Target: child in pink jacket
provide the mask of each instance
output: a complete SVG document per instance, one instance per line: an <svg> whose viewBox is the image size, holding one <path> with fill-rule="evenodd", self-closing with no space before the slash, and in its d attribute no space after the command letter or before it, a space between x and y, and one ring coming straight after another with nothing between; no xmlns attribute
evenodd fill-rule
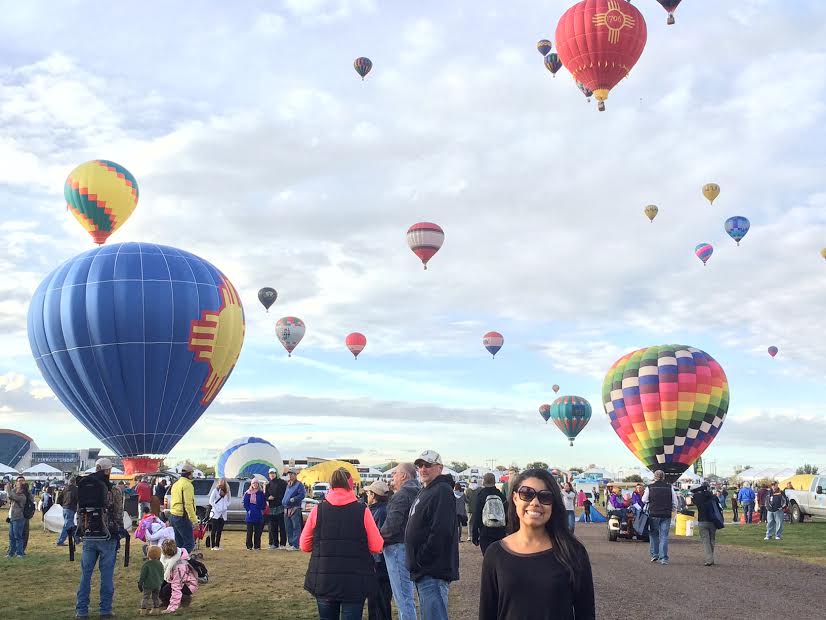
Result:
<svg viewBox="0 0 826 620"><path fill-rule="evenodd" d="M190 598L198 589L198 580L195 571L188 563L189 556L185 548L178 549L174 540L165 540L162 545L163 554L161 561L164 567L164 578L171 586L171 597L167 608L164 613L174 613L181 604L184 597L183 606L188 606Z"/></svg>

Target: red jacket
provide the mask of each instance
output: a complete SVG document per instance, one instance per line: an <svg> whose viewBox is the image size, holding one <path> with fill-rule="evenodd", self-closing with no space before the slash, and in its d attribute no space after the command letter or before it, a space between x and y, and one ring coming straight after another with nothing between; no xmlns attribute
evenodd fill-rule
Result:
<svg viewBox="0 0 826 620"><path fill-rule="evenodd" d="M379 553L383 550L384 541L370 511L365 506L364 517L364 525L367 535L368 551L373 554ZM317 517L318 504L313 508L301 533L299 546L302 551L312 552L313 546L313 538ZM353 491L345 489L333 488L326 495L325 500L335 506L346 505L357 501Z"/></svg>
<svg viewBox="0 0 826 620"><path fill-rule="evenodd" d="M142 481L137 484L135 488L136 493L138 497L138 501L148 503L151 501L152 494L151 489L148 483Z"/></svg>

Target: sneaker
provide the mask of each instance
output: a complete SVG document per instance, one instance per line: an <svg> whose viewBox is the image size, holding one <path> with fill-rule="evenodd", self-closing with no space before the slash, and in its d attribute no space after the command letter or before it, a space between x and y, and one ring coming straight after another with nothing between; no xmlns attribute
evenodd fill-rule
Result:
<svg viewBox="0 0 826 620"><path fill-rule="evenodd" d="M659 561L659 558L655 556L653 556L650 561L653 563Z"/></svg>
<svg viewBox="0 0 826 620"><path fill-rule="evenodd" d="M715 564L712 562L708 562L704 563L704 566L712 566Z"/></svg>
<svg viewBox="0 0 826 620"><path fill-rule="evenodd" d="M780 540L783 539L779 536L777 536L776 535L775 540Z"/></svg>
<svg viewBox="0 0 826 620"><path fill-rule="evenodd" d="M218 547L214 547L213 550L218 551L222 551L222 549L219 545Z"/></svg>
<svg viewBox="0 0 826 620"><path fill-rule="evenodd" d="M668 565L668 560L661 560L660 563L662 565Z"/></svg>
<svg viewBox="0 0 826 620"><path fill-rule="evenodd" d="M66 543L57 543L56 541L55 545L61 547L67 546Z"/></svg>
<svg viewBox="0 0 826 620"><path fill-rule="evenodd" d="M767 535L764 539L764 541L768 541L772 539L768 536Z"/></svg>
<svg viewBox="0 0 826 620"><path fill-rule="evenodd" d="M268 548L270 550L274 550L278 548L274 545L269 545Z"/></svg>

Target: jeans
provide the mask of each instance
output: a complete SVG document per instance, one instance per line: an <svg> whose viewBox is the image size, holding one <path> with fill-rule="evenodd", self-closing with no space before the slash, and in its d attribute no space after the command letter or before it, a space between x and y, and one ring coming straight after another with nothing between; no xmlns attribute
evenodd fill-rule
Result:
<svg viewBox="0 0 826 620"><path fill-rule="evenodd" d="M752 516L754 511L754 502L746 502L741 504L743 510L745 518L745 523L750 524L753 522Z"/></svg>
<svg viewBox="0 0 826 620"><path fill-rule="evenodd" d="M150 513L150 502L138 502L138 522L143 518L143 516Z"/></svg>
<svg viewBox="0 0 826 620"><path fill-rule="evenodd" d="M363 615L364 601L357 603L317 599L317 603L320 620L361 620Z"/></svg>
<svg viewBox="0 0 826 620"><path fill-rule="evenodd" d="M24 544L23 535L25 523L25 519L22 518L11 520L9 530L9 544L8 557L16 556L21 557L24 555Z"/></svg>
<svg viewBox="0 0 826 620"><path fill-rule="evenodd" d="M759 508L760 520L760 522L765 523L767 523L767 507L763 506Z"/></svg>
<svg viewBox="0 0 826 620"><path fill-rule="evenodd" d="M584 508L585 522L590 524L591 520L591 515L590 508L586 508L585 510Z"/></svg>
<svg viewBox="0 0 826 620"><path fill-rule="evenodd" d="M575 511L571 510L566 510L568 527L571 533L574 533L576 520L575 515Z"/></svg>
<svg viewBox="0 0 826 620"><path fill-rule="evenodd" d="M422 620L449 620L448 613L448 600L449 582L445 580L436 579L432 577L426 576L415 583L419 598L420 609Z"/></svg>
<svg viewBox="0 0 826 620"><path fill-rule="evenodd" d="M414 586L405 563L405 546L402 542L385 546L383 552L391 585L394 600L398 609L399 620L417 620L414 593Z"/></svg>
<svg viewBox="0 0 826 620"><path fill-rule="evenodd" d="M698 527L704 547L705 555L705 564L714 564L714 551L716 544L716 526L710 522L699 522Z"/></svg>
<svg viewBox="0 0 826 620"><path fill-rule="evenodd" d="M68 508L63 508L63 513L64 523L58 539L56 543L60 545L64 544L68 536L69 530L74 527L75 511Z"/></svg>
<svg viewBox="0 0 826 620"><path fill-rule="evenodd" d="M263 521L259 522L249 523L246 524L246 549L261 549L261 539L263 528Z"/></svg>
<svg viewBox="0 0 826 620"><path fill-rule="evenodd" d="M193 533L193 527L192 523L187 516L179 516L171 515L170 519L174 530L176 545L180 548L185 548L190 555L195 545Z"/></svg>
<svg viewBox="0 0 826 620"><path fill-rule="evenodd" d="M100 614L103 615L112 613L114 589L114 572L116 557L116 549L117 541L113 539L107 540L99 540L85 539L82 546L81 569L82 573L80 584L77 591L76 615L82 617L88 616L91 581L95 566L98 561L101 575L100 580Z"/></svg>
<svg viewBox="0 0 826 620"><path fill-rule="evenodd" d="M738 505L734 500L732 503L732 522L736 523L737 522L739 521Z"/></svg>
<svg viewBox="0 0 826 620"><path fill-rule="evenodd" d="M268 535L269 539L269 545L277 547L282 546L286 546L287 542L286 525L283 511L277 514L270 513L269 518L269 531Z"/></svg>
<svg viewBox="0 0 826 620"><path fill-rule="evenodd" d="M778 538L782 537L784 525L784 513L781 509L777 511L767 511L767 524L766 539L770 538L774 536Z"/></svg>
<svg viewBox="0 0 826 620"><path fill-rule="evenodd" d="M295 511L290 517L286 516L286 511L285 513L286 531L289 545L295 548L299 548L299 542L302 526L302 517L300 509L295 509Z"/></svg>
<svg viewBox="0 0 826 620"><path fill-rule="evenodd" d="M668 552L668 538L671 521L671 517L658 518L660 517L650 517L650 528L649 532L650 542L650 554L652 558L656 558L663 562L669 561Z"/></svg>

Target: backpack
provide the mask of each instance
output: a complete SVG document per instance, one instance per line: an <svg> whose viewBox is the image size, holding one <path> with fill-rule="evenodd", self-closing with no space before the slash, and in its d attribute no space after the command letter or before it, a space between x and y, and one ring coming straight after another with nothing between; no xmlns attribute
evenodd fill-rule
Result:
<svg viewBox="0 0 826 620"><path fill-rule="evenodd" d="M26 499L23 508L23 515L24 519L32 519L36 511L36 507L31 494L26 491Z"/></svg>
<svg viewBox="0 0 826 620"><path fill-rule="evenodd" d="M482 519L482 525L489 528L498 528L505 527L505 512L504 505L500 496L496 493L492 493L486 497L481 515Z"/></svg>
<svg viewBox="0 0 826 620"><path fill-rule="evenodd" d="M78 528L77 534L78 538L98 539L107 540L117 535L122 526L114 522L114 503L111 487L102 472L97 472L79 478L76 483L78 495L77 524Z"/></svg>
<svg viewBox="0 0 826 620"><path fill-rule="evenodd" d="M197 557L190 557L187 561L197 577L199 584L206 584L209 580L209 574L206 565Z"/></svg>

